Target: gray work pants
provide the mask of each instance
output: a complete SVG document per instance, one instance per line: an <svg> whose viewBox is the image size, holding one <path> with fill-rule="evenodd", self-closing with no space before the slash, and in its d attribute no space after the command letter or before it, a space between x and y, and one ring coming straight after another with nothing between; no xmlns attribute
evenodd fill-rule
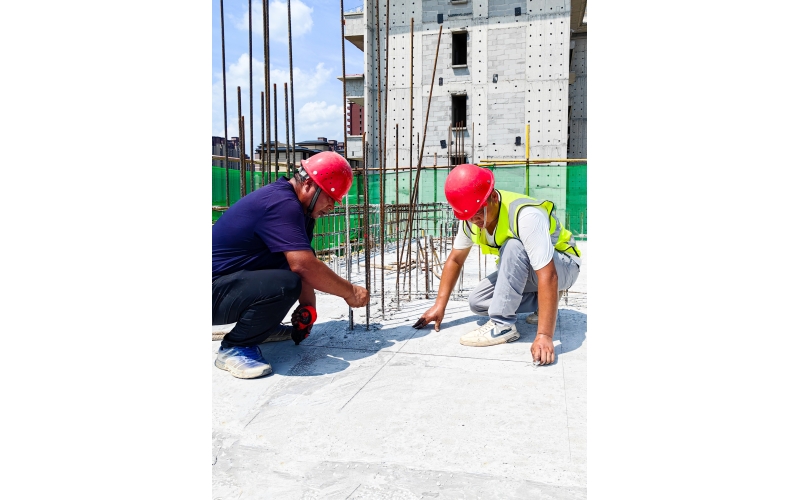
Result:
<svg viewBox="0 0 800 500"><path fill-rule="evenodd" d="M514 324L518 313L530 313L538 310L538 285L536 273L531 267L528 256L521 241L510 237L500 248L500 261L498 271L486 277L469 295L469 305L473 313L484 316L488 315L493 322L500 324ZM576 282L579 272L579 265L567 255L554 251L553 260L558 278L558 291L569 289Z"/></svg>

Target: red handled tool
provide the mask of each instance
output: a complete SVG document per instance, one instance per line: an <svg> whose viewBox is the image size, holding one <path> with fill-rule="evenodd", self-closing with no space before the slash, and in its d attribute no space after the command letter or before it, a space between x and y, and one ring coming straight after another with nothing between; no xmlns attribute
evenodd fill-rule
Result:
<svg viewBox="0 0 800 500"><path fill-rule="evenodd" d="M309 336L311 328L317 317L317 312L313 306L300 306L293 312L291 320L293 328L292 334L291 336L296 345L297 345Z"/></svg>

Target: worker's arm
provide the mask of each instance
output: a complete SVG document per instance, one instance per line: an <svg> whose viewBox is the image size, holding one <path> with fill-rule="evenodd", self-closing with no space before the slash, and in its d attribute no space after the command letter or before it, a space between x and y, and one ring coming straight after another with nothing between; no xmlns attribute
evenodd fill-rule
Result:
<svg viewBox="0 0 800 500"><path fill-rule="evenodd" d="M470 252L470 248L460 249L451 249L451 251L445 263L443 270L438 293L434 305L423 314L413 326L415 328L421 328L434 320L435 331L439 331L440 327L450 295L455 285L461 270Z"/></svg>
<svg viewBox="0 0 800 500"><path fill-rule="evenodd" d="M305 282L303 282L301 293L298 299L299 306L313 306L316 310L316 297L314 288Z"/></svg>
<svg viewBox="0 0 800 500"><path fill-rule="evenodd" d="M369 292L364 288L350 283L337 275L327 266L317 258L311 250L297 250L284 252L291 270L300 276L303 288L300 296L308 298L309 294L313 294L313 290L317 290L341 297L352 307L363 307L369 302Z"/></svg>
<svg viewBox="0 0 800 500"><path fill-rule="evenodd" d="M536 271L538 286L538 313L539 317L537 335L531 347L531 351L534 363L538 361L544 365L552 363L555 359L554 348L552 339L554 332L557 317L558 297L558 278L552 258L549 263L542 268Z"/></svg>

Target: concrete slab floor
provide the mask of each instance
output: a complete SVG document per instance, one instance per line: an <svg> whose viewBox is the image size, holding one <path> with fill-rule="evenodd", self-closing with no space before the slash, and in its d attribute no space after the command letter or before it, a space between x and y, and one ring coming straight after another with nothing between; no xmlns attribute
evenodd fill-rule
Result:
<svg viewBox="0 0 800 500"><path fill-rule="evenodd" d="M434 300L418 300L406 304L384 321L374 312L369 330L358 324L349 332L344 303L337 297L319 295L319 318L309 338L297 347L290 341L260 345L263 354L273 367L273 375L255 380L240 380L213 366L219 342L212 343L212 498L484 498L567 499L586 498L586 364L588 243L578 242L584 254L580 278L570 292L568 302L561 300L555 337L557 360L552 366L533 367L529 350L536 331L520 314L517 326L522 336L517 342L484 348L460 346L458 338L486 320L471 313L465 301L451 301L440 333L430 326L418 331L410 326Z"/></svg>

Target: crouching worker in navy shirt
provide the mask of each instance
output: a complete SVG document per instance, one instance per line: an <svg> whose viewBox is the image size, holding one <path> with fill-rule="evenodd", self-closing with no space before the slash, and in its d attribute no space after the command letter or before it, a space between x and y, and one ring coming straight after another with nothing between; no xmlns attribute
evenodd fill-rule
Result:
<svg viewBox="0 0 800 500"><path fill-rule="evenodd" d="M272 369L262 356L258 345L267 341L294 339L297 344L307 335L316 316L315 289L341 297L350 307L363 307L369 302L369 293L365 288L354 285L338 276L314 255L311 245L315 220L329 212L349 191L353 178L349 163L340 155L333 152L323 152L301 162L301 167L292 179L282 178L247 195L229 208L212 227L212 272L213 325L236 323L235 327L224 336L215 362L216 366L239 378L255 378L270 374ZM280 324L290 309L299 300L299 305L292 315L292 326Z"/></svg>

